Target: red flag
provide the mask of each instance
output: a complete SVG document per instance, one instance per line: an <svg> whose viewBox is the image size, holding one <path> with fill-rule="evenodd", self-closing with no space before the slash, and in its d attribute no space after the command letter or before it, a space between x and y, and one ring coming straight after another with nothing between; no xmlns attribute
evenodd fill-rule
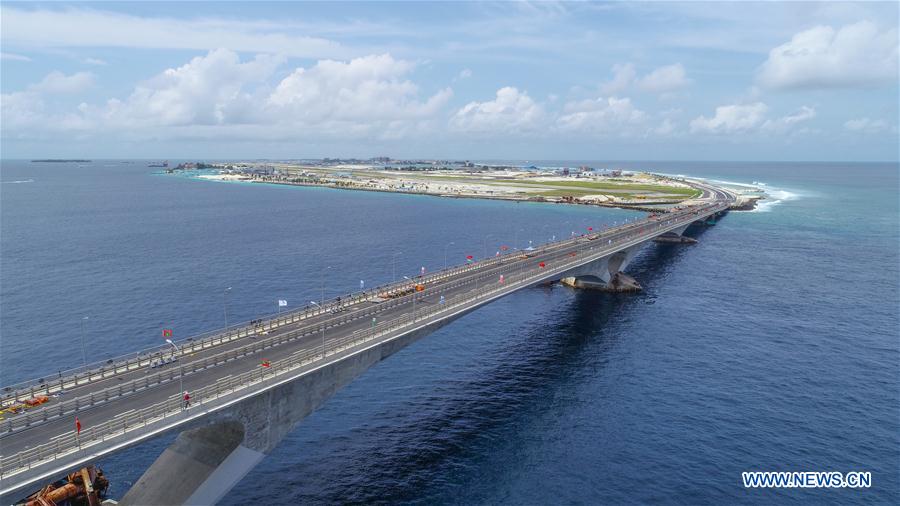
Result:
<svg viewBox="0 0 900 506"><path fill-rule="evenodd" d="M504 283L504 275L501 274L499 278L499 281L501 284Z"/></svg>
<svg viewBox="0 0 900 506"><path fill-rule="evenodd" d="M468 255L466 258L467 262L471 262L473 261L473 257L472 255Z"/></svg>
<svg viewBox="0 0 900 506"><path fill-rule="evenodd" d="M540 268L544 268L545 267L545 263L544 262L540 262L539 265Z"/></svg>
<svg viewBox="0 0 900 506"><path fill-rule="evenodd" d="M271 364L270 365L270 361L266 360L263 360L261 364L262 367L269 368Z"/></svg>
<svg viewBox="0 0 900 506"><path fill-rule="evenodd" d="M504 245L503 245L499 248L503 251L507 251L509 248L508 246Z"/></svg>
<svg viewBox="0 0 900 506"><path fill-rule="evenodd" d="M80 422L77 416L75 418L75 422L76 434L80 434L81 429L82 427Z"/></svg>
<svg viewBox="0 0 900 506"><path fill-rule="evenodd" d="M170 337L173 335L173 331L170 329L163 329L162 333L163 337Z"/></svg>
<svg viewBox="0 0 900 506"><path fill-rule="evenodd" d="M588 227L588 231L592 231L593 229L593 227Z"/></svg>

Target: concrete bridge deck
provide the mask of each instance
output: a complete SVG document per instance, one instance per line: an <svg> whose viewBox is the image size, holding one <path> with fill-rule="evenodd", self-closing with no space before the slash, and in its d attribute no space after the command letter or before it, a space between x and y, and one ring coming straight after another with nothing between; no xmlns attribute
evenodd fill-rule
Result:
<svg viewBox="0 0 900 506"><path fill-rule="evenodd" d="M178 352L158 348L49 381L43 378L8 389L0 400L7 405L32 395L51 394L49 403L0 420L0 496L16 492L80 465L171 430L195 428L235 412L252 400L313 378L330 378L307 384L302 410L285 415L281 436L330 395L374 363L437 328L482 305L520 289L546 281L598 271L607 276L621 270L644 243L664 234L681 233L688 225L724 211L734 202L734 194L699 182L705 203L591 234L544 245L532 251L517 251L416 278L415 282L424 285L424 291L416 292L409 281L331 301L322 308L306 308L252 325L240 325L225 332L182 342ZM267 441L250 441L259 434L241 433L242 444L258 453L257 460L281 440L270 429L271 420L264 421ZM215 494L202 497L191 491L169 499L174 502L214 502ZM181 391L190 391L193 405L182 410ZM376 303L375 293L395 293L397 297ZM154 367L161 357L173 357L178 361ZM244 465L232 481L239 479L254 463ZM75 435L74 416L82 423L81 435ZM246 410L235 416L249 424ZM200 482L216 472L213 465ZM344 372L345 364L359 362Z"/></svg>

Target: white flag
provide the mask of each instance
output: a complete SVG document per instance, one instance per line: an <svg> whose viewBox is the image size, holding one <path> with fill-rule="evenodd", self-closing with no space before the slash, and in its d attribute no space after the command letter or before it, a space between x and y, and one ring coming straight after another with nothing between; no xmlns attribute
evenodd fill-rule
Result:
<svg viewBox="0 0 900 506"><path fill-rule="evenodd" d="M279 307L283 307L287 306L287 301L285 300L278 300L278 305Z"/></svg>

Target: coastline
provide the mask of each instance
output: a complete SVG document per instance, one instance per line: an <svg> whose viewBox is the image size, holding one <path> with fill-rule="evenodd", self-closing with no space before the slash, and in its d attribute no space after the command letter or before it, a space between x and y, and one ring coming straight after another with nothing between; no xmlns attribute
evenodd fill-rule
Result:
<svg viewBox="0 0 900 506"><path fill-rule="evenodd" d="M454 193L419 190L414 187L402 190L393 188L342 183L338 181L301 181L272 177L262 177L245 174L224 173L220 170L218 174L202 174L188 176L194 179L228 183L237 182L291 186L328 188L332 189L377 192L463 199L498 200L502 201L593 206L654 213L669 212L683 203L694 199L687 198L676 201L669 199L648 200L638 203L616 201L605 198L548 198L542 195L516 194L490 194L473 192L469 193L458 192ZM761 196L746 196L731 209L737 211L752 211L756 209L758 201L766 197Z"/></svg>

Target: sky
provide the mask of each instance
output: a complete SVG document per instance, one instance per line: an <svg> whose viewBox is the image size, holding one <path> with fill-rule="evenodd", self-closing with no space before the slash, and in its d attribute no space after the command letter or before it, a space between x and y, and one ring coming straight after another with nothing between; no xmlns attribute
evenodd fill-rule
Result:
<svg viewBox="0 0 900 506"><path fill-rule="evenodd" d="M257 2L100 3L4 2L0 2L0 155L4 158L193 158L216 159L354 157L549 160L735 160L896 161L898 157L898 3L776 2L757 3L651 2L577 3L555 2L480 3L470 2L261 3Z"/></svg>

